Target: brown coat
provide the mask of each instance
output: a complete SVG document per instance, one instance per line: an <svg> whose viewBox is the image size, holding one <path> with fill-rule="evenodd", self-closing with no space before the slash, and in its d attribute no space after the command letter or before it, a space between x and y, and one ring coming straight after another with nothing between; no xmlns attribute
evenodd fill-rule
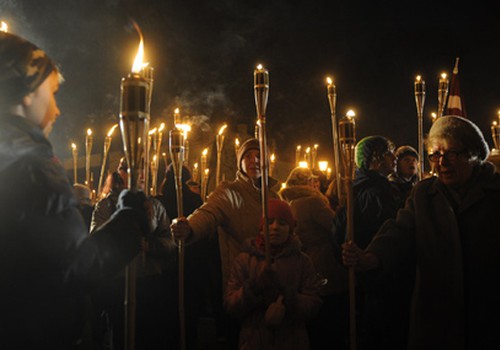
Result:
<svg viewBox="0 0 500 350"><path fill-rule="evenodd" d="M338 292L343 292L347 290L347 270L336 259L334 255L333 236L335 213L330 207L327 198L316 190L308 186L293 186L282 189L279 193L280 197L290 203L297 225L295 231L302 243L302 250L311 257L316 269L322 276L328 280L327 284L321 290L321 295L327 295Z"/></svg>
<svg viewBox="0 0 500 350"><path fill-rule="evenodd" d="M409 345L409 349L489 349L498 348L498 331L500 327L500 231L498 227L498 216L500 212L500 174L495 174L493 166L488 162L477 168L466 195L459 204L453 204L449 190L436 178L427 179L417 184L404 209L400 210L396 219L386 222L367 249L378 256L383 270L394 268L403 262L416 259L417 274L414 296L414 306Z"/></svg>
<svg viewBox="0 0 500 350"><path fill-rule="evenodd" d="M292 238L279 254L273 257L272 269L276 272L276 277L280 292L284 296L285 316L280 325L275 328L271 328L265 325L265 312L270 304L264 295L256 294L254 287L257 283L258 277L265 268L265 257L263 251L252 245L243 252L239 254L233 263L225 297L225 307L229 314L242 319L239 343L239 349L252 350L309 350L309 342L305 322L315 316L321 306L321 300L318 294L318 280L312 262L309 257L300 251L300 244L298 240ZM268 289L265 293L269 293Z"/></svg>
<svg viewBox="0 0 500 350"><path fill-rule="evenodd" d="M236 179L232 182L222 182L210 195L205 203L188 217L193 234L189 241L195 241L207 235L218 233L221 259L223 282L224 287L228 277L231 263L241 251L246 241L257 236L262 213L261 204L261 192L246 175L238 171ZM270 197L276 197L276 194L270 191Z"/></svg>

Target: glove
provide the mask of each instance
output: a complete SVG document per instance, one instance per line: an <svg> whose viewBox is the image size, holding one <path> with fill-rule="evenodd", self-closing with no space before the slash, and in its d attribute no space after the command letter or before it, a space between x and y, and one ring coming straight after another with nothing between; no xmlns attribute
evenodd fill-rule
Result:
<svg viewBox="0 0 500 350"><path fill-rule="evenodd" d="M286 309L283 303L283 295L280 294L275 302L271 303L267 309L264 317L265 325L271 328L277 328L282 322L284 318Z"/></svg>
<svg viewBox="0 0 500 350"><path fill-rule="evenodd" d="M140 228L143 235L148 235L152 231L151 226L151 220L153 212L151 202L147 198L143 191L133 192L125 188L120 194L118 199L117 208L118 210L127 208L131 209L136 213L136 217L139 223Z"/></svg>

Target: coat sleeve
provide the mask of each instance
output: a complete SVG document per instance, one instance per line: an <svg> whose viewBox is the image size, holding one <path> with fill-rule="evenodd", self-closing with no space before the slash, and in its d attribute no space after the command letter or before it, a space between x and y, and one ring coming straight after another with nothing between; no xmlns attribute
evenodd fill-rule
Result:
<svg viewBox="0 0 500 350"><path fill-rule="evenodd" d="M373 253L379 258L382 270L393 270L402 264L410 264L414 262L416 258L416 226L415 209L413 197L410 197L407 201L404 209L399 210L396 219L391 219L385 222L379 230L365 251Z"/></svg>
<svg viewBox="0 0 500 350"><path fill-rule="evenodd" d="M235 317L242 319L262 303L262 298L253 293L252 284L249 268L249 264L250 258L248 253L240 253L234 261L232 266L224 299L224 307L229 314Z"/></svg>
<svg viewBox="0 0 500 350"><path fill-rule="evenodd" d="M234 195L231 190L222 184L214 190L205 203L191 214L188 218L193 234L187 242L188 243L194 242L208 235L215 234L219 225L224 221L231 211L235 202L232 194Z"/></svg>

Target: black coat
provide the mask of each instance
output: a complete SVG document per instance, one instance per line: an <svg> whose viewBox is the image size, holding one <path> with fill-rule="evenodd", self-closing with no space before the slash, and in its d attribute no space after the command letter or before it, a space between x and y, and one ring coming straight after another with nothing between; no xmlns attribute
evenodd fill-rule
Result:
<svg viewBox="0 0 500 350"><path fill-rule="evenodd" d="M122 209L103 227L101 232L90 239L65 171L52 153L52 147L39 128L24 118L9 115L0 117L0 348L61 349L69 349L80 334L82 321L81 306L82 297L87 290L120 269L138 253L140 245L139 227L136 213L131 209Z"/></svg>

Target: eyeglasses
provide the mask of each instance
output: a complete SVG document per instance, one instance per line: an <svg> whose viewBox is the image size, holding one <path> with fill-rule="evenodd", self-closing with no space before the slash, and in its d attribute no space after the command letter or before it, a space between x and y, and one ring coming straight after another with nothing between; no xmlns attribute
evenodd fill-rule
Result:
<svg viewBox="0 0 500 350"><path fill-rule="evenodd" d="M447 151L443 153L439 152L434 152L428 155L428 158L430 162L437 163L440 161L440 158L444 158L446 160L450 162L452 162L456 161L459 156L468 152L467 150L462 150L460 151Z"/></svg>

